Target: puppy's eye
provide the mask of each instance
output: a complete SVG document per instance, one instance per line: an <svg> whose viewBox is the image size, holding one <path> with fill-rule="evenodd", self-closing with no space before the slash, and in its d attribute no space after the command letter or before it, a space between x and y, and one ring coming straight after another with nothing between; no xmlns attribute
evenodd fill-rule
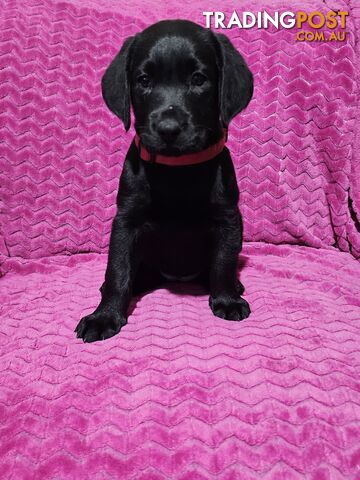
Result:
<svg viewBox="0 0 360 480"><path fill-rule="evenodd" d="M137 82L144 88L148 88L150 85L150 79L148 75L144 74L142 75L141 75L137 78Z"/></svg>
<svg viewBox="0 0 360 480"><path fill-rule="evenodd" d="M202 86L207 79L208 78L204 75L198 72L197 72L193 74L191 80L191 84L194 86Z"/></svg>

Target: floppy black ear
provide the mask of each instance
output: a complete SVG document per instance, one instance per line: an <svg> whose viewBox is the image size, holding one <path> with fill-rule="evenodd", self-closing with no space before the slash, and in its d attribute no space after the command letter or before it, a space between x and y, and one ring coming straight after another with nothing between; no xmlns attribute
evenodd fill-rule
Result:
<svg viewBox="0 0 360 480"><path fill-rule="evenodd" d="M134 38L135 37L129 37L124 43L119 52L112 61L105 73L102 79L102 94L105 102L109 109L121 119L127 132L130 127L130 88L128 78L128 69L130 57L130 51Z"/></svg>
<svg viewBox="0 0 360 480"><path fill-rule="evenodd" d="M220 110L221 120L226 128L235 115L236 115L247 106L251 99L253 94L253 76L241 54L236 49L228 38L228 37L222 34L214 34L217 40L220 48Z"/></svg>

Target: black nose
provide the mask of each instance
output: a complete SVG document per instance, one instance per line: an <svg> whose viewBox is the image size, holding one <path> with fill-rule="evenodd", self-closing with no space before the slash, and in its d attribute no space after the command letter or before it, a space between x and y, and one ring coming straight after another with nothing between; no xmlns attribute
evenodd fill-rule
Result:
<svg viewBox="0 0 360 480"><path fill-rule="evenodd" d="M168 118L160 121L158 125L157 130L159 134L163 139L166 143L170 143L174 142L179 133L180 133L181 129L179 122L176 119L172 118Z"/></svg>

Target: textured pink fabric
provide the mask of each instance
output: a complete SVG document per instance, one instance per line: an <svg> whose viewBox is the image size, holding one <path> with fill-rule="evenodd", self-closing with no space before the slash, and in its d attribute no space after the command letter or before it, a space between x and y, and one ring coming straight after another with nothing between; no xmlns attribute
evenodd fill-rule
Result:
<svg viewBox="0 0 360 480"><path fill-rule="evenodd" d="M73 330L80 316L91 311L100 299L98 289L103 277L106 255L92 254L65 257L59 266L48 259L38 263L34 273L24 275L9 273L1 280L4 316L0 325L1 370L0 375L0 478L5 479L181 479L200 480L298 479L325 480L358 478L360 459L359 337L360 265L348 253L304 247L251 244L244 248L242 277L253 313L244 323L228 322L213 316L209 310L207 297L199 287L178 285L171 291L161 289L135 300L129 322L119 335L101 343L85 344L74 338Z"/></svg>
<svg viewBox="0 0 360 480"><path fill-rule="evenodd" d="M190 1L179 3L172 0L162 4L148 0L125 5L110 0L72 4L50 0L11 0L0 13L3 32L0 55L2 111L0 127L1 147L2 253L7 257L37 258L48 255L84 252L106 252L111 222L115 209L115 198L124 155L134 132L125 134L119 120L108 111L101 97L100 78L125 38L156 20L181 16L203 23L204 2ZM360 253L360 237L349 209L349 195L357 197L356 170L354 154L356 103L355 15L348 22L349 39L344 43L295 42L293 30L228 30L228 34L247 60L255 76L255 94L250 106L230 125L229 144L232 151L241 193L240 205L244 216L246 240L276 243L297 243L326 248L334 244L358 257ZM259 3L248 1L241 8L249 11L288 9L285 2ZM291 2L291 9L328 10L322 1ZM231 12L235 5L228 0L205 7ZM343 9L349 8L340 0L337 5Z"/></svg>
<svg viewBox="0 0 360 480"><path fill-rule="evenodd" d="M100 77L125 38L158 19L182 17L203 23L202 10L240 10L239 2L213 0L155 1L76 0L71 3L51 0L0 0L0 215L0 259L3 276L0 283L0 480L34 479L219 480L316 480L359 479L360 469L359 321L360 317L360 240L359 141L356 103L359 54L355 25L360 23L360 7L348 1L241 2L241 10L325 10L331 7L351 11L346 44L295 43L293 31L227 31L255 74L255 96L248 109L231 124L229 141L239 182L247 243L241 259L245 294L253 313L245 322L227 322L213 316L201 287L177 285L134 299L128 324L119 335L104 342L87 345L76 339L73 331L79 319L97 305L105 268L109 234L123 158L134 132L125 134L119 121L106 108L100 96Z"/></svg>
<svg viewBox="0 0 360 480"><path fill-rule="evenodd" d="M349 222L347 229L350 242L354 247L355 254L357 257L360 250L360 242L359 238L360 226L360 122L357 120L355 124L355 136L351 164L350 182L349 193L350 203L352 210L352 215L354 222ZM359 36L357 33L357 41L355 45L355 59L357 87L357 107L355 115L356 119L360 119L359 87L360 89L360 45ZM350 7L350 13L353 19L356 32L360 31L360 2L355 2Z"/></svg>

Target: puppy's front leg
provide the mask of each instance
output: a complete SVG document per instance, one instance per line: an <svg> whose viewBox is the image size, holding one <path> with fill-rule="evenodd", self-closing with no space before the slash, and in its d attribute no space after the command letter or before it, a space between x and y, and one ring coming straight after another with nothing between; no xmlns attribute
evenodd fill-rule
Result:
<svg viewBox="0 0 360 480"><path fill-rule="evenodd" d="M112 226L107 267L105 275L105 281L101 288L101 301L94 312L81 319L75 330L78 338L82 338L86 342L91 342L108 338L118 333L127 322L127 312L131 296L132 285L140 262L139 242L142 234L149 224L147 214L149 202L148 188L144 170L139 162L134 141L127 155L121 176L117 200L118 212L113 221Z"/></svg>
<svg viewBox="0 0 360 480"><path fill-rule="evenodd" d="M127 311L130 301L132 284L138 264L137 257L134 253L136 248L136 242L140 234L139 229L133 226L130 229L126 224L126 220L118 213L113 221L110 242L108 261L105 277L105 281L101 289L102 297L99 305L93 313L82 318L75 330L78 338L82 338L86 342L92 342L105 339L117 334L120 330L127 322Z"/></svg>
<svg viewBox="0 0 360 480"><path fill-rule="evenodd" d="M231 213L227 213L226 217L223 222L216 224L213 229L212 236L213 249L210 270L210 294L209 303L214 315L227 320L241 320L247 318L250 313L250 308L246 300L241 297L244 288L237 278L237 268L239 249L239 244L241 237L241 218L239 212L235 210Z"/></svg>
<svg viewBox="0 0 360 480"><path fill-rule="evenodd" d="M247 318L250 314L250 308L246 300L241 297L244 287L237 278L238 256L242 247L242 237L243 231L241 215L237 206L239 194L233 165L229 153L225 151L224 159L220 165L211 198L212 212L212 223L211 234L212 252L210 264L209 281L210 293L209 304L215 316L229 320L241 320Z"/></svg>

